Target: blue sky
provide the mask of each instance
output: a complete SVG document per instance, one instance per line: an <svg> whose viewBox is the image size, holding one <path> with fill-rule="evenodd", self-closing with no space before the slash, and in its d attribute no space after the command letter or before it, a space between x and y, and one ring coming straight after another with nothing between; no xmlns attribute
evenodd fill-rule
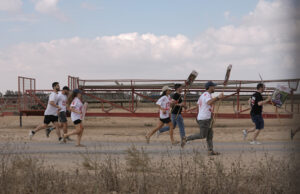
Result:
<svg viewBox="0 0 300 194"><path fill-rule="evenodd" d="M77 36L89 38L106 35L113 35L130 32L147 33L153 33L157 35L168 35L173 36L178 34L182 34L194 39L202 32L209 27L213 27L217 28L227 24L234 24L239 23L241 17L245 15L255 8L258 0L209 0L153 0L149 1L133 0L91 0L87 1L77 0L61 0L56 4L61 13L66 17L67 21L63 21L50 14L46 14L40 13L35 10L34 3L30 0L24 0L22 9L15 12L0 11L0 20L14 17L14 15L23 15L35 20L31 22L9 21L4 21L0 22L1 27L0 36L5 38L1 38L1 47L7 46L21 42L36 42ZM230 20L224 17L224 12L230 12Z"/></svg>
<svg viewBox="0 0 300 194"><path fill-rule="evenodd" d="M275 79L298 78L300 73L298 68L300 59L295 53L299 53L298 49L300 42L295 33L300 27L294 24L300 24L300 3L296 7L295 0L158 0L145 1L135 0L8 0L0 0L0 65L1 69L0 84L0 92L9 89L17 89L17 76L33 77L37 79L38 88L46 89L54 81L58 81L65 85L68 74L88 79L132 79L136 78L157 79L185 79L193 69L199 72L199 79L223 79L227 64L233 64L231 79L245 79L254 80L259 78L258 73L262 74L264 79Z"/></svg>

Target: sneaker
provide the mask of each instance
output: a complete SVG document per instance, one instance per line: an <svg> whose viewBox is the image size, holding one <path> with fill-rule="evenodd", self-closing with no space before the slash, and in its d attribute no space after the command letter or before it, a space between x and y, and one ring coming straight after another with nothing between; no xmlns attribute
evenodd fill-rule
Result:
<svg viewBox="0 0 300 194"><path fill-rule="evenodd" d="M66 143L64 140L64 138L60 137L59 138L59 143L62 144Z"/></svg>
<svg viewBox="0 0 300 194"><path fill-rule="evenodd" d="M66 135L63 135L62 140L65 144L67 141L67 137L64 136Z"/></svg>
<svg viewBox="0 0 300 194"><path fill-rule="evenodd" d="M256 141L251 141L250 143L251 145L255 145L256 143Z"/></svg>
<svg viewBox="0 0 300 194"><path fill-rule="evenodd" d="M220 153L215 151L208 151L208 154L209 156L220 155Z"/></svg>
<svg viewBox="0 0 300 194"><path fill-rule="evenodd" d="M187 142L187 138L185 137L183 137L181 141L181 148L185 148L183 147L185 146Z"/></svg>
<svg viewBox="0 0 300 194"><path fill-rule="evenodd" d="M243 130L243 139L246 140L247 136L248 132L247 134L247 130Z"/></svg>
<svg viewBox="0 0 300 194"><path fill-rule="evenodd" d="M160 133L159 129L156 133L156 138L159 138L160 134Z"/></svg>
<svg viewBox="0 0 300 194"><path fill-rule="evenodd" d="M290 137L292 141L294 136L295 135L292 130L291 128L290 133Z"/></svg>
<svg viewBox="0 0 300 194"><path fill-rule="evenodd" d="M74 140L69 137L64 138L68 141L72 141Z"/></svg>
<svg viewBox="0 0 300 194"><path fill-rule="evenodd" d="M261 143L257 141L251 141L250 144L253 145L261 145Z"/></svg>
<svg viewBox="0 0 300 194"><path fill-rule="evenodd" d="M48 137L49 139L50 132L51 134L51 129L49 128L48 127L45 131L47 139Z"/></svg>
<svg viewBox="0 0 300 194"><path fill-rule="evenodd" d="M30 131L29 134L29 139L32 140L33 135L34 137L35 132L34 131Z"/></svg>

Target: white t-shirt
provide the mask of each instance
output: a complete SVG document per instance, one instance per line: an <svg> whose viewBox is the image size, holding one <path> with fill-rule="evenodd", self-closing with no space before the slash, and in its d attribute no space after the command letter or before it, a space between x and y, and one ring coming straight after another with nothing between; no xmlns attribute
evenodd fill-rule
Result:
<svg viewBox="0 0 300 194"><path fill-rule="evenodd" d="M50 115L57 116L57 113L58 109L50 104L51 100L52 101L57 105L58 98L57 97L58 94L54 92L51 92L50 96L49 97L47 107L44 113L44 115Z"/></svg>
<svg viewBox="0 0 300 194"><path fill-rule="evenodd" d="M204 92L199 98L197 103L199 108L198 117L197 115L197 120L204 120L211 119L212 110L212 106L207 104L208 101L212 99L211 94L208 92Z"/></svg>
<svg viewBox="0 0 300 194"><path fill-rule="evenodd" d="M60 112L64 111L65 113L66 111L67 98L68 97L60 92L57 96L58 100L58 106L60 106L61 107Z"/></svg>
<svg viewBox="0 0 300 194"><path fill-rule="evenodd" d="M75 108L75 110L80 112L81 114L82 110L83 104L80 99L76 97L77 98L74 98L70 106L73 108ZM73 122L77 120L81 120L81 115L72 111L71 114L71 119Z"/></svg>
<svg viewBox="0 0 300 194"><path fill-rule="evenodd" d="M161 109L160 111L160 118L162 119L169 118L170 116L170 106L171 100L170 96L165 96L167 95L161 97L161 99L160 97L156 103L157 105L162 106L160 107L166 110L166 111L165 115Z"/></svg>

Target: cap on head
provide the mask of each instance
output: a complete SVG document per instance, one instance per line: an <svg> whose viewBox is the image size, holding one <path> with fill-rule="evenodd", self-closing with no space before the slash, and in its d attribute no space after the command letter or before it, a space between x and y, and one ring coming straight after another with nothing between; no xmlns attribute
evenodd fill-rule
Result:
<svg viewBox="0 0 300 194"><path fill-rule="evenodd" d="M165 86L162 88L162 92L164 92L168 90L172 90L169 86Z"/></svg>
<svg viewBox="0 0 300 194"><path fill-rule="evenodd" d="M175 91L176 90L182 86L182 84L175 84L174 87Z"/></svg>
<svg viewBox="0 0 300 194"><path fill-rule="evenodd" d="M215 82L209 81L205 84L206 91L207 90L208 90L210 86L216 86L218 84L213 83Z"/></svg>
<svg viewBox="0 0 300 194"><path fill-rule="evenodd" d="M74 89L73 92L74 93L82 93L82 91L78 89Z"/></svg>
<svg viewBox="0 0 300 194"><path fill-rule="evenodd" d="M63 90L65 90L69 91L70 90L69 87L65 86L64 85Z"/></svg>

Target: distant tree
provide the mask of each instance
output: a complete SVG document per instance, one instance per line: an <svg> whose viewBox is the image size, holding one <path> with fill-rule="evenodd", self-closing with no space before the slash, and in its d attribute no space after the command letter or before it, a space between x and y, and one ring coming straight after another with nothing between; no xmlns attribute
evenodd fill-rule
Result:
<svg viewBox="0 0 300 194"><path fill-rule="evenodd" d="M16 95L18 95L18 91L7 90L5 93L5 96Z"/></svg>
<svg viewBox="0 0 300 194"><path fill-rule="evenodd" d="M3 95L0 91L0 97L3 97Z"/></svg>

